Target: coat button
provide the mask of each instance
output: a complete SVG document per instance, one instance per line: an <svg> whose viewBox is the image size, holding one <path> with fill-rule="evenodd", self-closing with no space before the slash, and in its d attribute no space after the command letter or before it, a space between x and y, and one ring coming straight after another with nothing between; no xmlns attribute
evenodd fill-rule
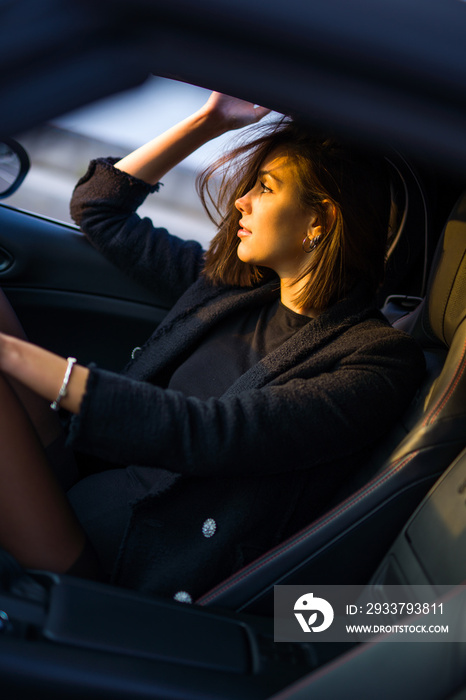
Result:
<svg viewBox="0 0 466 700"><path fill-rule="evenodd" d="M134 360L136 356L141 350L142 349L140 346L136 346L132 351L131 354L131 358Z"/></svg>
<svg viewBox="0 0 466 700"><path fill-rule="evenodd" d="M209 538L213 536L215 534L217 527L215 520L211 518L207 518L209 519L206 519L202 526L202 533L204 537Z"/></svg>
<svg viewBox="0 0 466 700"><path fill-rule="evenodd" d="M192 603L193 601L192 597L188 592L184 591L178 591L173 597L176 601L184 603Z"/></svg>

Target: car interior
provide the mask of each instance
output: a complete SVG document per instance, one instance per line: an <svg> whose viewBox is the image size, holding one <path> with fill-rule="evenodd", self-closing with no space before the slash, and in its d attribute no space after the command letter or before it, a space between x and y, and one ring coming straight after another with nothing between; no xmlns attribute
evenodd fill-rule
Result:
<svg viewBox="0 0 466 700"><path fill-rule="evenodd" d="M428 56L442 68L435 72L429 63L423 80L417 78L416 41L411 41L413 28L421 44L420 18L401 0L382 5L369 39L373 67L364 51L364 27L356 11L345 18L345 3L337 0L338 14L324 9L311 18L317 29L317 62L309 69L299 38L284 32L285 59L276 66L265 49L267 72L262 69L252 41L244 42L241 54L218 19L219 3L175 2L158 13L159 24L141 32L123 0L113 3L110 21L107 2L99 3L97 22L90 2L71 2L61 17L59 3L47 0L28 3L37 43L27 34L21 54L19 42L0 45L11 72L0 90L6 109L2 129L9 135L97 97L135 84L146 75L149 55L159 75L173 75L252 99L274 96L276 110L291 108L305 117L315 112L317 123L341 111L357 136L378 124L377 145L394 136L386 157L392 169L393 227L385 280L377 302L390 323L415 337L424 351L427 369L424 380L410 407L367 456L354 477L343 486L327 512L191 604L52 573L24 570L0 550L0 697L139 699L213 699L327 700L339 697L461 700L466 698L466 643L390 643L378 642L334 643L274 641L274 586L353 585L384 602L390 586L427 586L432 600L441 599L446 585L460 601L462 613L450 622L460 631L465 629L466 435L466 197L464 170L466 149L456 103L446 98L445 77L464 92L464 60L443 50L442 37L464 46L464 33L458 21L448 35L440 21L434 25L437 41L429 43ZM31 341L58 353L117 372L127 363L135 346L141 346L168 311L168 304L124 275L94 249L76 227L10 207L7 197L21 184L30 165L23 147L0 133L0 283ZM389 66L394 54L374 50L380 32L397 16L397 37L402 37L403 79L399 92ZM250 15L242 33L262 46L254 22L264 23L273 41L277 23L287 24L285 4L270 9L266 17L245 0L235 6ZM437 147L439 160L416 158L432 139L434 121L444 140ZM423 0L424 30L438 11L434 0ZM232 65L240 72L248 68L250 80L245 89L224 67ZM10 3L10 26L24 26L19 3ZM119 12L134 30L130 42L121 42ZM62 65L55 52L62 56L67 73L66 88L56 90ZM409 156L397 148L397 134L414 147ZM139 0L133 5L152 19L151 3ZM335 24L340 42L326 42L326 31ZM321 100L301 88L313 80ZM217 60L205 62L207 47ZM154 58L156 38L163 49ZM359 52L350 53L356 37ZM355 104L357 93L366 107ZM458 1L451 14L463 9Z"/></svg>
<svg viewBox="0 0 466 700"><path fill-rule="evenodd" d="M386 582L459 585L465 578L459 548L463 537L452 539L452 532L439 524L439 513L445 512L463 534L465 510L454 503L459 479L464 484L466 465L465 438L466 266L466 193L456 201L432 253L436 233L427 190L416 169L398 154L390 154L394 175L394 200L398 207L397 224L387 265L387 277L381 296L381 309L393 325L412 334L423 347L427 366L425 379L409 409L363 463L354 480L345 484L329 512L201 597L192 606L64 576L12 569L4 571L0 605L4 612L1 654L11 662L5 681L18 684L18 653L27 648L23 659L45 665L47 678L42 679L49 697L58 697L62 689L56 671L64 665L74 679L75 689L68 698L95 692L94 681L100 677L99 697L115 697L116 688L122 696L195 697L194 687L202 687L202 697L286 697L312 692L317 697L333 697L329 689L338 677L331 671L334 664L351 678L360 665L373 665L373 654L397 664L404 645L362 645L347 650L346 645L273 643L273 586L280 584L376 584L382 592ZM123 365L134 346L141 343L167 311L163 303L121 275L93 249L75 228L0 206L0 282L31 339L65 355L78 345L80 356L113 369ZM464 658L458 653L456 670L447 683L464 680L460 668ZM93 341L92 350L76 335L77 328L84 328ZM22 149L18 149L21 175L27 166ZM21 678L26 689L35 681L34 674ZM93 658L92 673L83 672L90 654ZM424 678L421 657L426 698L434 686ZM444 657L437 653L431 663L437 667ZM290 694L290 683L300 680L297 691ZM411 284L404 295L401 290L407 278Z"/></svg>

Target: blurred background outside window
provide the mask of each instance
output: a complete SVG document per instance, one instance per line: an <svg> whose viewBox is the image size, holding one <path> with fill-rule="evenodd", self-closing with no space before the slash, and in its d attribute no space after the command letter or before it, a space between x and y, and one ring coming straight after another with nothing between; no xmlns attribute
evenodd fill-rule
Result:
<svg viewBox="0 0 466 700"><path fill-rule="evenodd" d="M90 159L102 156L123 156L156 136L203 105L210 94L208 90L170 80L152 77L141 86L56 119L29 132L16 135L17 140L25 147L31 160L31 169L20 189L3 203L8 205L63 222L72 223L69 213L69 201L76 182L86 172ZM195 190L195 175L225 150L232 137L228 135L216 139L200 149L163 178L164 185L157 194L150 196L139 210L140 215L150 217L156 226L165 227L172 233L186 239L197 239L206 247L215 232L215 227L206 216Z"/></svg>

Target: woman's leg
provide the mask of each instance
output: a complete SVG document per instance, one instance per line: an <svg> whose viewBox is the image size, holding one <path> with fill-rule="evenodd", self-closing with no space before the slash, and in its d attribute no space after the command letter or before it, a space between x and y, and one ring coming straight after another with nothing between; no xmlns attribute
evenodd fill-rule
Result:
<svg viewBox="0 0 466 700"><path fill-rule="evenodd" d="M12 554L23 565L30 568L47 569L58 573L67 572L79 558L85 546L85 535L48 465L43 448L29 417L12 389L1 374L0 376L0 545Z"/></svg>
<svg viewBox="0 0 466 700"><path fill-rule="evenodd" d="M78 481L78 471L73 452L65 446L65 436L59 419L56 413L50 410L49 403L20 383L11 378L4 377L14 392L28 415L37 435L47 452L47 459L61 487L67 490ZM23 339L28 340L14 311L2 290L0 290L0 331Z"/></svg>
<svg viewBox="0 0 466 700"><path fill-rule="evenodd" d="M54 442L62 433L62 428L59 420L57 414L51 411L47 402L43 399L17 381L9 378L7 380L27 412L42 444L46 447ZM26 335L14 311L2 290L0 290L0 332L6 333L27 340Z"/></svg>
<svg viewBox="0 0 466 700"><path fill-rule="evenodd" d="M94 550L79 523L63 492L77 481L77 469L72 452L65 447L64 433L57 415L51 411L47 402L19 383L0 374L0 545L10 552L20 563L29 568L45 569L60 573L66 572L77 576L102 579L102 571ZM9 302L0 289L0 331L25 339L25 334Z"/></svg>

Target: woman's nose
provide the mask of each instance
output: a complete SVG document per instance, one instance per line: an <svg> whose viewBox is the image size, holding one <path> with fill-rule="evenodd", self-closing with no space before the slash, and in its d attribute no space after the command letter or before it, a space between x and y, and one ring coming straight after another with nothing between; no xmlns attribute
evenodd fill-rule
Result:
<svg viewBox="0 0 466 700"><path fill-rule="evenodd" d="M249 193L247 193L235 201L235 207L242 213L249 213L250 211L250 202Z"/></svg>

